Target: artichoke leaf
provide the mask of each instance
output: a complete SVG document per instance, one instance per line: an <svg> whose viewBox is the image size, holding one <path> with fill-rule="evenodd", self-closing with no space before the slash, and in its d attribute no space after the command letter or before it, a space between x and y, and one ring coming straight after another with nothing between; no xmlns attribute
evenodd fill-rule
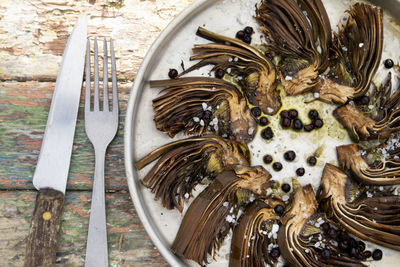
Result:
<svg viewBox="0 0 400 267"><path fill-rule="evenodd" d="M358 145L354 144L339 146L336 148L339 162L341 168L345 170L350 170L354 177L360 182L364 184L371 185L393 185L400 184L400 161L394 158L398 155L391 156L383 161L375 162L373 166L370 166L365 160L362 155L364 153Z"/></svg>
<svg viewBox="0 0 400 267"><path fill-rule="evenodd" d="M142 183L152 191L155 195L156 200L161 199L162 205L168 209L176 208L182 213L184 200L189 198L194 187L205 178L211 179L220 173L225 170L232 170L234 165L249 165L250 156L247 145L238 143L234 141L230 141L214 135L200 137L193 137L169 143L153 151L135 164L136 168L140 170L152 162L158 159L156 163L143 179Z"/></svg>
<svg viewBox="0 0 400 267"><path fill-rule="evenodd" d="M383 23L382 18L383 14L381 9L372 5L361 3L356 3L348 9L349 17L345 25L339 23L338 28L338 33L334 33L334 39L332 45L332 54L330 58L330 71L321 81L314 90L319 93L319 99L329 103L343 104L350 100L358 98L366 94L369 89L370 83L378 68L381 59L383 47Z"/></svg>
<svg viewBox="0 0 400 267"><path fill-rule="evenodd" d="M388 192L379 192L375 194L370 193L363 194L351 202L346 197L346 193L349 183L354 183L347 175L338 168L328 163L324 169L321 181L321 193L320 198L323 204L322 207L330 217L337 221L348 231L358 237L371 242L397 250L400 250L400 227L399 223L400 219L400 196L392 195Z"/></svg>
<svg viewBox="0 0 400 267"><path fill-rule="evenodd" d="M271 184L271 176L265 169L260 166L253 167L239 166L235 166L234 171L225 171L218 175L210 185L199 194L189 207L182 221L180 228L172 245L171 250L177 255L201 264L208 262L208 255L214 256L215 252L223 242L230 229L236 224L237 212L241 206L246 205L250 200L238 202L237 195L238 190L248 190L255 194L255 199L265 197L266 190Z"/></svg>
<svg viewBox="0 0 400 267"><path fill-rule="evenodd" d="M393 94L392 91L391 74L389 73L384 83L372 93L371 100L372 104L368 107L367 111L362 111L362 105L357 105L357 102L347 104L336 109L333 114L349 133L353 140L356 142L373 139L386 140L392 134L400 130L400 84ZM374 116L370 114L371 112L371 106L375 108L376 112Z"/></svg>
<svg viewBox="0 0 400 267"><path fill-rule="evenodd" d="M189 60L201 60L183 72L179 76L184 75L194 70L207 65L214 65L212 70L223 69L231 75L236 76L237 80L249 102L254 105L260 107L265 114L273 115L277 113L281 106L281 102L280 97L276 89L277 85L276 80L276 71L274 66L270 59L257 49L239 40L214 33L199 26L197 33L198 36L202 37L215 42L215 43L195 45L193 51L196 55L192 56Z"/></svg>
<svg viewBox="0 0 400 267"><path fill-rule="evenodd" d="M263 0L260 5L256 8L256 18L260 25L260 27L270 41L268 48L276 54L283 58L277 68L280 70L280 79L288 95L293 95L300 94L310 89L318 83L318 75L324 72L328 66L329 53L329 49L331 42L331 29L329 19L321 0L288 0L284 1L276 0Z"/></svg>
<svg viewBox="0 0 400 267"><path fill-rule="evenodd" d="M182 131L187 135L191 134L198 135L209 133L214 133L220 136L231 137L239 142L249 142L254 138L257 127L257 122L250 112L246 100L236 86L228 82L218 79L202 77L188 77L178 79L154 81L150 81L150 87L166 87L161 91L162 95L153 100L153 108L155 112L154 118L157 129L166 133L171 137Z"/></svg>
<svg viewBox="0 0 400 267"><path fill-rule="evenodd" d="M272 230L271 226L277 218L273 208L277 203L282 204L282 202L270 199L264 200L259 199L255 201L246 207L244 214L240 218L238 225L236 225L233 231L231 246L231 253L229 263L229 267L234 267L238 266L245 267L264 267L264 262L274 267L277 263L277 259L271 257L269 249L272 247L277 247L276 240L268 236L268 231Z"/></svg>
<svg viewBox="0 0 400 267"><path fill-rule="evenodd" d="M329 236L320 232L323 232L314 225L316 218L324 218L318 211L318 207L317 200L311 185L300 188L293 192L293 200L289 209L281 218L281 225L278 234L278 240L279 248L286 262L293 266L305 266L309 267L328 266L365 266L360 259L351 258L347 252L340 251L334 241L329 243ZM328 256L324 255L322 251L329 251Z"/></svg>

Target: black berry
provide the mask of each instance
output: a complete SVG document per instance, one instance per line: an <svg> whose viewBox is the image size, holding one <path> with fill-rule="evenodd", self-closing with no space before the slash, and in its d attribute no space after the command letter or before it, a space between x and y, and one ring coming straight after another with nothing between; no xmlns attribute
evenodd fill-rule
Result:
<svg viewBox="0 0 400 267"><path fill-rule="evenodd" d="M312 156L310 156L307 160L308 164L311 166L315 166L317 162L317 161L316 157Z"/></svg>
<svg viewBox="0 0 400 267"><path fill-rule="evenodd" d="M315 128L321 128L323 125L324 124L322 120L318 118L313 122L315 123L313 123Z"/></svg>
<svg viewBox="0 0 400 267"><path fill-rule="evenodd" d="M331 254L329 249L326 248L322 250L321 254L322 258L327 259L329 259Z"/></svg>
<svg viewBox="0 0 400 267"><path fill-rule="evenodd" d="M286 183L281 186L282 192L283 190L286 194L287 193L291 190L291 186L288 184Z"/></svg>
<svg viewBox="0 0 400 267"><path fill-rule="evenodd" d="M349 236L347 232L341 231L339 234L339 239L342 241L347 241L349 238Z"/></svg>
<svg viewBox="0 0 400 267"><path fill-rule="evenodd" d="M356 248L358 246L357 242L354 238L350 238L349 240L349 244L350 248Z"/></svg>
<svg viewBox="0 0 400 267"><path fill-rule="evenodd" d="M319 116L318 111L317 111L313 109L314 110L310 110L308 114L309 118L312 120L317 119Z"/></svg>
<svg viewBox="0 0 400 267"><path fill-rule="evenodd" d="M269 127L265 128L263 131L262 129L261 135L263 138L269 140L273 138L274 136L274 134L271 128Z"/></svg>
<svg viewBox="0 0 400 267"><path fill-rule="evenodd" d="M266 164L270 164L273 160L272 156L270 155L265 155L263 158L264 163Z"/></svg>
<svg viewBox="0 0 400 267"><path fill-rule="evenodd" d="M392 59L386 59L384 62L384 64L385 68L389 69L393 67L394 65L394 63Z"/></svg>
<svg viewBox="0 0 400 267"><path fill-rule="evenodd" d="M289 118L294 119L298 117L298 111L294 109L290 109L292 110L289 110Z"/></svg>
<svg viewBox="0 0 400 267"><path fill-rule="evenodd" d="M305 172L305 169L302 167L301 167L296 170L296 174L299 176L304 176Z"/></svg>
<svg viewBox="0 0 400 267"><path fill-rule="evenodd" d="M364 242L360 240L360 241L357 242L359 251L361 252L365 250L366 246Z"/></svg>
<svg viewBox="0 0 400 267"><path fill-rule="evenodd" d="M372 254L372 258L375 260L381 260L383 255L382 251L379 249L375 249L377 250L374 250Z"/></svg>
<svg viewBox="0 0 400 267"><path fill-rule="evenodd" d="M284 208L283 206L278 204L278 206L277 204L274 208L275 213L279 215L282 215L283 214L285 209Z"/></svg>
<svg viewBox="0 0 400 267"><path fill-rule="evenodd" d="M280 116L283 118L288 118L289 116L289 112L286 110L284 110L280 112Z"/></svg>
<svg viewBox="0 0 400 267"><path fill-rule="evenodd" d="M222 79L224 77L225 73L225 71L223 69L219 68L215 71L215 74L216 78Z"/></svg>
<svg viewBox="0 0 400 267"><path fill-rule="evenodd" d="M208 110L205 110L203 113L202 118L205 120L211 120L212 116L212 112Z"/></svg>
<svg viewBox="0 0 400 267"><path fill-rule="evenodd" d="M301 130L303 128L303 124L301 120L296 118L296 119L293 120L293 128L296 130Z"/></svg>
<svg viewBox="0 0 400 267"><path fill-rule="evenodd" d="M269 124L269 120L265 117L261 117L259 120L259 124L262 126L265 126Z"/></svg>
<svg viewBox="0 0 400 267"><path fill-rule="evenodd" d="M251 110L251 114L255 117L259 117L261 114L261 109L258 107L253 107Z"/></svg>
<svg viewBox="0 0 400 267"><path fill-rule="evenodd" d="M284 159L288 161L293 161L296 157L296 153L293 151L291 150L284 153Z"/></svg>
<svg viewBox="0 0 400 267"><path fill-rule="evenodd" d="M321 225L322 230L326 233L329 231L330 227L329 223L325 222Z"/></svg>
<svg viewBox="0 0 400 267"><path fill-rule="evenodd" d="M175 69L170 69L168 73L169 78L174 79L178 76L178 71Z"/></svg>
<svg viewBox="0 0 400 267"><path fill-rule="evenodd" d="M243 41L248 44L252 43L251 42L251 36L246 34L243 38Z"/></svg>
<svg viewBox="0 0 400 267"><path fill-rule="evenodd" d="M363 254L363 256L367 259L371 257L372 256L372 252L370 251L364 251Z"/></svg>
<svg viewBox="0 0 400 267"><path fill-rule="evenodd" d="M274 162L272 166L275 171L281 171L283 167L281 163L279 162Z"/></svg>
<svg viewBox="0 0 400 267"><path fill-rule="evenodd" d="M358 102L362 105L368 105L370 102L370 98L367 96L362 96L359 100Z"/></svg>
<svg viewBox="0 0 400 267"><path fill-rule="evenodd" d="M310 132L314 129L314 125L312 124L307 124L309 125L305 125L304 128L305 131Z"/></svg>
<svg viewBox="0 0 400 267"><path fill-rule="evenodd" d="M347 251L349 248L348 242L346 241L342 241L338 243L339 250L340 249L343 251Z"/></svg>
<svg viewBox="0 0 400 267"><path fill-rule="evenodd" d="M332 239L336 239L338 237L337 232L334 228L330 228L327 233L328 233L328 234Z"/></svg>
<svg viewBox="0 0 400 267"><path fill-rule="evenodd" d="M244 28L244 32L247 34L251 35L253 32L253 28L249 26L248 26Z"/></svg>
<svg viewBox="0 0 400 267"><path fill-rule="evenodd" d="M281 122L281 126L284 128L289 128L291 125L291 120L289 118L285 117L283 118L282 118Z"/></svg>
<svg viewBox="0 0 400 267"><path fill-rule="evenodd" d="M280 256L280 252L278 248L272 248L270 252L270 254L271 258L276 259Z"/></svg>
<svg viewBox="0 0 400 267"><path fill-rule="evenodd" d="M245 32L241 30L236 33L236 38L241 39L239 40L243 40L244 36L245 36Z"/></svg>

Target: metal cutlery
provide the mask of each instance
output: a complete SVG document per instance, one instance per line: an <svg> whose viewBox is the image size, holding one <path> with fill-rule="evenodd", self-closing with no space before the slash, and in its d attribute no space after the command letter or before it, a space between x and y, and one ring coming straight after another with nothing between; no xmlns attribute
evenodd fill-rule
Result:
<svg viewBox="0 0 400 267"><path fill-rule="evenodd" d="M86 86L85 93L85 128L87 135L93 146L95 151L95 168L92 197L86 253L85 267L95 267L108 266L107 236L106 223L105 200L104 171L104 165L106 149L115 136L118 128L118 104L117 89L116 66L113 42L114 41L110 40L111 68L112 90L112 107L111 111L109 106L108 83L108 64L107 41L104 39L103 70L103 107L101 110L100 100L99 77L99 64L98 47L97 39L94 40L94 84L93 111L91 108L91 80L90 39L87 44L86 65L86 77L85 82Z"/></svg>
<svg viewBox="0 0 400 267"><path fill-rule="evenodd" d="M87 19L84 13L78 20L67 42L59 72L57 78L49 113L40 153L33 178L33 184L38 191L26 248L24 267L46 266L54 266L55 262L58 233L60 226L69 168L78 110L82 84L87 34Z"/></svg>

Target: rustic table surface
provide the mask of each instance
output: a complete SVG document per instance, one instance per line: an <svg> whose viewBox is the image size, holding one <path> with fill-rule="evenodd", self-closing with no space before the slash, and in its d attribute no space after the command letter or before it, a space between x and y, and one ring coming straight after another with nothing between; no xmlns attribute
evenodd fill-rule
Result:
<svg viewBox="0 0 400 267"><path fill-rule="evenodd" d="M194 0L17 0L0 0L0 215L0 266L23 266L25 247L36 195L31 181L40 149L55 81L66 40L79 14L84 11L89 15L89 37L111 37L115 40L119 87L120 123L118 134L107 151L105 173L108 241L110 266L168 266L147 235L136 213L128 192L123 156L123 134L125 114L130 91L138 69L145 54L152 43L163 29L174 17ZM94 151L84 131L83 110L83 97L79 111L64 209L57 252L57 266L83 266L84 260L94 166Z"/></svg>

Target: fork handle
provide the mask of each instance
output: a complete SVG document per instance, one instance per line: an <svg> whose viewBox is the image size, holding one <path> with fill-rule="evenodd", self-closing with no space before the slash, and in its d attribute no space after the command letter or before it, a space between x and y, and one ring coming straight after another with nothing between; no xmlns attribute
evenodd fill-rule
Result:
<svg viewBox="0 0 400 267"><path fill-rule="evenodd" d="M108 259L107 236L106 222L105 201L104 172L105 153L105 149L97 149L95 152L95 171L94 176L91 209L89 223L87 244L86 251L85 267L99 267L108 266Z"/></svg>

